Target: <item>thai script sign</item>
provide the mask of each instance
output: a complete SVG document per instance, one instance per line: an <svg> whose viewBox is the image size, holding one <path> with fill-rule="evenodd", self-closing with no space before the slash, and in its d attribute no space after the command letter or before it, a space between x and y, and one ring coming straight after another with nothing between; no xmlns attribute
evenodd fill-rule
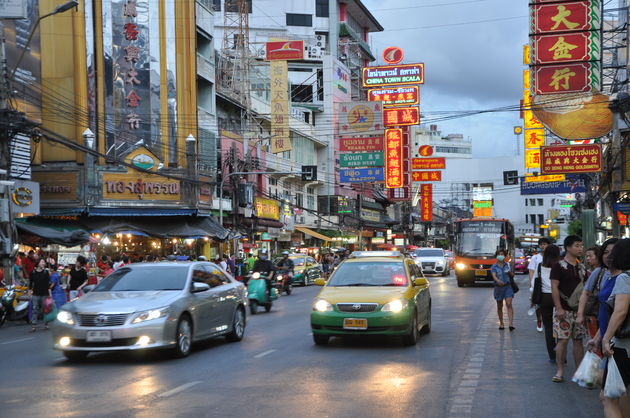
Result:
<svg viewBox="0 0 630 418"><path fill-rule="evenodd" d="M383 166L384 162L383 152L371 152L369 153L348 153L340 155L340 167L364 167Z"/></svg>
<svg viewBox="0 0 630 418"><path fill-rule="evenodd" d="M437 157L433 158L412 158L412 164L411 168L414 170L426 170L445 169L445 157Z"/></svg>
<svg viewBox="0 0 630 418"><path fill-rule="evenodd" d="M280 214L280 209L279 202L275 200L271 199L267 199L255 197L254 199L255 215L260 218L264 218L276 220L279 220Z"/></svg>
<svg viewBox="0 0 630 418"><path fill-rule="evenodd" d="M365 67L362 70L363 87L368 87L413 84L424 84L424 63L417 64L410 64L383 66Z"/></svg>
<svg viewBox="0 0 630 418"><path fill-rule="evenodd" d="M373 168L344 169L341 169L340 174L340 183L363 182L380 182L384 181L384 171L382 167L377 167Z"/></svg>
<svg viewBox="0 0 630 418"><path fill-rule="evenodd" d="M580 145L541 147L541 173L546 174L581 173L598 172L602 170L602 152L600 144L592 144L590 145Z"/></svg>
<svg viewBox="0 0 630 418"><path fill-rule="evenodd" d="M339 145L340 151L345 152L370 151L382 151L384 148L384 141L382 136L376 136L378 137L352 138L339 138Z"/></svg>
<svg viewBox="0 0 630 418"><path fill-rule="evenodd" d="M145 174L128 174L106 173L103 176L103 199L130 200L155 200L178 201L181 197L181 186L179 181L169 179L159 175Z"/></svg>

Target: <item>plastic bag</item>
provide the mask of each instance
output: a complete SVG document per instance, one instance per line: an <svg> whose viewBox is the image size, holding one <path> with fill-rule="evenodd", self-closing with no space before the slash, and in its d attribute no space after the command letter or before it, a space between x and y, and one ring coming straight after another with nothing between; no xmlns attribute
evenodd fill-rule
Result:
<svg viewBox="0 0 630 418"><path fill-rule="evenodd" d="M578 384L579 386L587 388L595 388L598 377L598 371L601 360L595 353L588 351L585 354L583 359L575 373L572 379L572 381Z"/></svg>
<svg viewBox="0 0 630 418"><path fill-rule="evenodd" d="M607 398L619 398L626 394L626 388L615 361L613 357L608 358L607 375L604 390L604 396Z"/></svg>
<svg viewBox="0 0 630 418"><path fill-rule="evenodd" d="M43 313L45 314L49 313L52 309L54 303L52 297L46 297L43 302Z"/></svg>

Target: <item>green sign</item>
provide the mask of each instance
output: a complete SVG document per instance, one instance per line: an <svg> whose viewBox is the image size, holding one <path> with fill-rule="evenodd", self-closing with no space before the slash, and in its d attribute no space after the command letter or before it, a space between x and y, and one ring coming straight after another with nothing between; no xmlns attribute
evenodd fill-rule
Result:
<svg viewBox="0 0 630 418"><path fill-rule="evenodd" d="M474 201L473 203L473 207L476 208L492 208L492 201Z"/></svg>
<svg viewBox="0 0 630 418"><path fill-rule="evenodd" d="M375 167L384 165L384 161L383 152L370 152L366 153L345 153L340 155L340 167L350 167L354 168L359 167Z"/></svg>

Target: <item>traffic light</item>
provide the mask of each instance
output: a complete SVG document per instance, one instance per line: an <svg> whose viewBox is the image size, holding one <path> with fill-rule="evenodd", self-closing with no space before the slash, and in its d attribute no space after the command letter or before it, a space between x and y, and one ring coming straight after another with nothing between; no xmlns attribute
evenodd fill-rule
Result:
<svg viewBox="0 0 630 418"><path fill-rule="evenodd" d="M504 171L503 173L503 177L504 185L508 186L511 185L517 185L518 183L518 171L516 170L512 170L510 171Z"/></svg>
<svg viewBox="0 0 630 418"><path fill-rule="evenodd" d="M302 181L316 181L317 179L317 166L313 165L303 165L301 170L302 174Z"/></svg>

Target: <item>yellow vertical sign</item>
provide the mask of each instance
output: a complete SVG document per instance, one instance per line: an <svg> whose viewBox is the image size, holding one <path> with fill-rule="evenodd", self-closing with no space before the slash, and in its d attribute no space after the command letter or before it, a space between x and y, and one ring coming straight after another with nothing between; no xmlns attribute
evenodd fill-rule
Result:
<svg viewBox="0 0 630 418"><path fill-rule="evenodd" d="M288 84L288 64L286 60L270 60L271 86L270 90L271 94L271 153L278 153L288 151L292 149L289 127L289 107Z"/></svg>

